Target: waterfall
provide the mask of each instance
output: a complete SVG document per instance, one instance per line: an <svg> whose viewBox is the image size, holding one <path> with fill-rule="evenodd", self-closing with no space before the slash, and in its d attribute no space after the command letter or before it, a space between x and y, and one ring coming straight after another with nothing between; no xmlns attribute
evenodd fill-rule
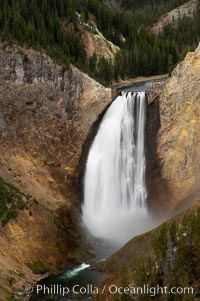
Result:
<svg viewBox="0 0 200 301"><path fill-rule="evenodd" d="M94 236L109 239L118 242L124 242L133 236L142 232L149 227L146 184L145 183L145 150L144 146L145 134L146 98L145 92L127 92L117 97L105 114L89 152L84 179L84 200L82 208L83 216L83 221L87 228Z"/></svg>

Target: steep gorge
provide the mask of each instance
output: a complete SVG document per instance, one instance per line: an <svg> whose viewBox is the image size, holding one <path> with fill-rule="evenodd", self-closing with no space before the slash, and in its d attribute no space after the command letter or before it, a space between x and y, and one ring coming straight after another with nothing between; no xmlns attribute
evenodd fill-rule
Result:
<svg viewBox="0 0 200 301"><path fill-rule="evenodd" d="M91 139L91 128L96 127L99 119L111 101L111 90L105 88L72 66L66 71L54 63L48 56L30 49L1 45L0 56L0 87L1 91L0 130L0 176L37 200L37 202L31 201L28 210L19 211L17 219L10 221L5 227L0 229L1 252L0 257L1 284L0 289L1 294L0 299L4 300L10 294L25 288L26 283L38 280L38 276L32 273L53 271L57 268L73 264L90 255L83 240L83 234L78 222L80 205L79 200L79 184L80 174L84 168L85 159L89 143ZM149 203L152 210L160 214L164 211L171 214L186 207L195 199L199 197L199 145L200 141L199 130L199 106L200 92L199 88L200 74L200 47L193 53L189 53L183 62L178 65L166 83L154 84L149 92L149 100L147 135L147 172ZM135 239L128 244L135 246Z"/></svg>

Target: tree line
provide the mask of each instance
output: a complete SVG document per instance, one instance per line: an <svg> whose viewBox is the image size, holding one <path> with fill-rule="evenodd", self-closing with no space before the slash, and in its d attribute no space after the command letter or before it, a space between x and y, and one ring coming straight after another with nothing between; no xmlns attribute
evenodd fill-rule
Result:
<svg viewBox="0 0 200 301"><path fill-rule="evenodd" d="M160 0L146 0L142 1L122 0L123 10L116 10L106 5L104 1L88 0L0 0L0 13L1 39L9 42L18 41L21 45L30 46L36 49L44 50L60 64L67 68L71 63L103 83L108 84L114 79L147 75L159 74L169 72L173 67L185 54L189 50L193 50L196 46L200 38L200 23L199 2L197 11L193 19L185 17L179 21L176 26L170 25L164 28L164 31L157 36L148 29L162 14L187 1L181 0L172 0L168 1ZM81 37L79 26L80 17L85 22L90 22L91 18L95 20L97 26L107 39L120 47L121 51L117 54L116 59L114 64L110 61L104 58L98 60L94 53L92 57L88 58ZM131 11L124 10L131 6Z"/></svg>

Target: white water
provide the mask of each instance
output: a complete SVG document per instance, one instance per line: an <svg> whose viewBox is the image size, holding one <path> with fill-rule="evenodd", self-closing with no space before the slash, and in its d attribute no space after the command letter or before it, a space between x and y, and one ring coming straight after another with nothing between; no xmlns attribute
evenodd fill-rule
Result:
<svg viewBox="0 0 200 301"><path fill-rule="evenodd" d="M87 269L89 266L90 268L90 264L82 263L82 264L76 267L71 270L69 270L65 273L61 275L63 276L59 278L66 279L66 278L68 279L72 278L77 275L78 275L80 271Z"/></svg>
<svg viewBox="0 0 200 301"><path fill-rule="evenodd" d="M94 236L108 239L121 244L125 242L132 237L143 232L151 227L152 221L148 215L147 196L145 180L145 154L144 145L145 127L146 105L146 98L144 92L134 93L130 92L117 97L105 114L90 150L87 162L84 183L84 201L82 209L84 223L88 229Z"/></svg>

